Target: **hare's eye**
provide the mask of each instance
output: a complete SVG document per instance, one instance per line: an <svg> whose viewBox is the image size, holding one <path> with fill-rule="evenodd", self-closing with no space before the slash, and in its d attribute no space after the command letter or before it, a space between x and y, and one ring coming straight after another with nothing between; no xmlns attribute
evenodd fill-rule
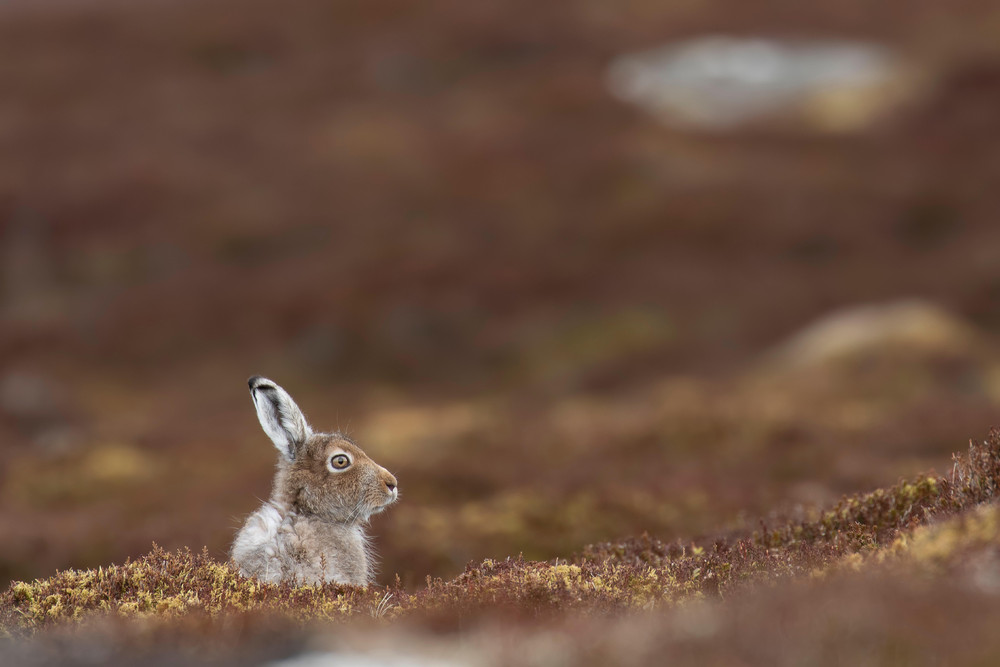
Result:
<svg viewBox="0 0 1000 667"><path fill-rule="evenodd" d="M346 455L342 454L338 454L331 458L330 463L331 468L335 469L340 470L347 468L350 464L350 459Z"/></svg>

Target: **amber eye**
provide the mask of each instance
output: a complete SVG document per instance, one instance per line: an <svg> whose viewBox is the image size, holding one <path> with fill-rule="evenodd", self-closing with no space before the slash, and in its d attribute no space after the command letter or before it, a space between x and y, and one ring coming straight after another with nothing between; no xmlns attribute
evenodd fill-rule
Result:
<svg viewBox="0 0 1000 667"><path fill-rule="evenodd" d="M333 456L330 460L330 466L332 469L341 470L346 469L350 465L350 461L349 457L344 454L340 454Z"/></svg>

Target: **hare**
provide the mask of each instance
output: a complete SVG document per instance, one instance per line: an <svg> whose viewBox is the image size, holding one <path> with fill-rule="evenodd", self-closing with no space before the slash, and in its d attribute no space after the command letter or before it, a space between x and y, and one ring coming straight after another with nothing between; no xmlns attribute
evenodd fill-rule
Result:
<svg viewBox="0 0 1000 667"><path fill-rule="evenodd" d="M287 392L269 379L254 375L247 381L261 426L278 450L279 455L271 498L247 519L234 541L230 555L242 574L270 582L289 580L313 584L332 582L366 586L373 576L372 558L364 528L370 516L381 512L398 498L397 480L393 475L370 459L355 443L342 434L313 433L300 410Z"/></svg>

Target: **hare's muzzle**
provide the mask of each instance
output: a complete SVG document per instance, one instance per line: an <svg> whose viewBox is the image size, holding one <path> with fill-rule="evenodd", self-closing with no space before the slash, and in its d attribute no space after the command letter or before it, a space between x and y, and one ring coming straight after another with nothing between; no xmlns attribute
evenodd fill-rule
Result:
<svg viewBox="0 0 1000 667"><path fill-rule="evenodd" d="M386 504L389 504L395 501L398 497L397 479L385 469L382 468L380 477L385 490L389 498Z"/></svg>

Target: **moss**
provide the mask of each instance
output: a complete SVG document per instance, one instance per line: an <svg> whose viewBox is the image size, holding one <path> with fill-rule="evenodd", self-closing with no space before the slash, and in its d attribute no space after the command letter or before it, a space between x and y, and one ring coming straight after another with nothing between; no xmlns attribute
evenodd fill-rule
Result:
<svg viewBox="0 0 1000 667"><path fill-rule="evenodd" d="M996 498L1000 479L1000 432L993 430L986 441L971 445L965 457L956 457L952 474L949 478L926 476L902 482L890 488L844 498L834 507L811 520L785 523L771 529L762 523L760 530L742 537L722 538L699 545L665 544L646 535L617 543L600 544L589 547L578 557L579 562L614 561L636 565L645 564L667 571L675 582L675 589L706 594L723 594L750 584L769 584L793 576L821 576L829 568L862 567L866 555L884 554L886 549L922 526L968 512L980 503Z"/></svg>
<svg viewBox="0 0 1000 667"><path fill-rule="evenodd" d="M947 521L919 527L910 533L900 535L891 546L879 553L880 561L890 557L901 558L924 565L942 565L960 559L963 554L982 546L1000 543L1000 506L993 504L978 507Z"/></svg>
<svg viewBox="0 0 1000 667"><path fill-rule="evenodd" d="M288 584L268 585L242 576L228 565L212 561L205 552L195 554L185 549L171 554L155 546L153 551L141 558L123 565L84 571L67 570L47 579L30 582L16 582L0 598L0 623L30 630L61 622L77 621L92 613L109 613L126 617L150 615L172 616L184 614L196 609L211 615L249 611L271 611L298 617L337 618L370 609L377 593L373 590L335 585L317 587Z"/></svg>
<svg viewBox="0 0 1000 667"><path fill-rule="evenodd" d="M541 563L518 559L500 561L486 561L476 566L470 566L458 579L448 582L432 580L427 589L419 594L412 611L427 607L458 609L468 612L477 609L507 610L528 609L535 614L572 609L589 612L648 608L683 596L690 591L665 570L606 561L597 563Z"/></svg>
<svg viewBox="0 0 1000 667"><path fill-rule="evenodd" d="M29 632L59 624L75 624L98 614L121 619L176 619L198 614L214 620L237 614L270 614L296 621L318 619L340 621L357 615L385 620L413 614L457 620L471 615L510 614L529 617L571 611L587 614L657 608L729 593L752 585L770 586L789 578L821 579L832 573L902 563L928 568L949 566L981 546L1000 542L1000 507L981 504L996 498L1000 473L1000 433L993 431L986 442L971 446L967 456L957 460L950 478L924 476L889 488L842 499L835 507L807 521L789 522L750 533L692 544L667 544L646 535L619 542L590 546L571 561L536 562L520 558L486 559L451 581L429 580L426 588L412 595L396 587L298 586L291 582L273 585L242 577L230 566L186 549L170 553L156 547L146 556L124 564L84 571L67 570L47 579L14 583L0 598L0 629L6 635Z"/></svg>

